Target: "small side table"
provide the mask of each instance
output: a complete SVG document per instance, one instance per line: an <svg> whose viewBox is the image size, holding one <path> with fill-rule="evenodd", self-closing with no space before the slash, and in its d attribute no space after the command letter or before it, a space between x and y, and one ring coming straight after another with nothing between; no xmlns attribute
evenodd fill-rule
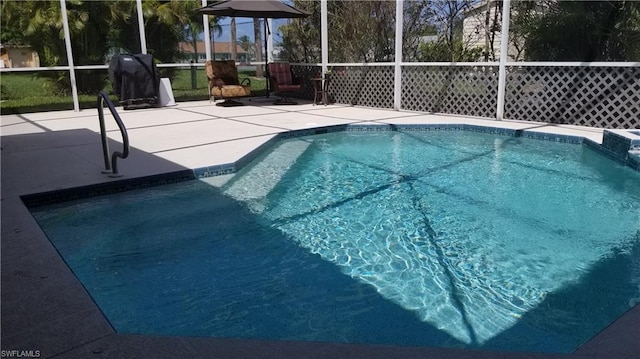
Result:
<svg viewBox="0 0 640 359"><path fill-rule="evenodd" d="M318 99L320 99L322 104L326 106L328 103L328 90L330 81L330 77L326 76L324 77L314 77L310 79L313 85L314 89L314 105L318 104L317 103Z"/></svg>

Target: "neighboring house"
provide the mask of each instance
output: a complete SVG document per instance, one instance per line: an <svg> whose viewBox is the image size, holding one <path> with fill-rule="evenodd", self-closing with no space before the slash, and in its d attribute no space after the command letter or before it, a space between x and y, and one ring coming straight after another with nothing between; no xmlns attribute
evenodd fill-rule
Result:
<svg viewBox="0 0 640 359"><path fill-rule="evenodd" d="M4 44L0 44L0 67L6 68L13 67L40 67L40 61L37 52L31 50L31 48L27 46L21 46Z"/></svg>
<svg viewBox="0 0 640 359"><path fill-rule="evenodd" d="M486 0L478 3L465 11L463 23L463 40L468 48L483 48L486 52L486 61L498 61L500 57L501 41L502 5L502 1L498 0ZM514 44L509 44L508 61L517 61L524 54L518 52Z"/></svg>
<svg viewBox="0 0 640 359"><path fill-rule="evenodd" d="M230 42L215 42L214 44L212 59L217 60L226 60L231 59L232 55L231 52L232 46ZM179 48L184 57L183 62L189 62L193 60L194 56L193 44L189 42L179 42ZM201 63L206 61L206 54L205 43L199 40L196 45L196 50L197 62ZM238 45L237 46L237 56L236 61L242 63L248 62L247 56L247 52Z"/></svg>

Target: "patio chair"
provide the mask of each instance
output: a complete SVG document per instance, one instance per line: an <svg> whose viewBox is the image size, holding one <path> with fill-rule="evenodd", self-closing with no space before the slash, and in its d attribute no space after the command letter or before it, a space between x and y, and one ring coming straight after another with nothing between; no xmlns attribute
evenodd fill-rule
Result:
<svg viewBox="0 0 640 359"><path fill-rule="evenodd" d="M268 63L268 65L270 86L280 98L274 102L274 104L281 105L293 105L298 104L289 98L289 95L295 92L299 92L301 89L300 81L292 75L289 63L283 62Z"/></svg>
<svg viewBox="0 0 640 359"><path fill-rule="evenodd" d="M208 81L209 99L221 99L225 100L215 105L224 107L231 106L240 106L244 104L232 99L251 95L251 84L249 79L245 78L239 81L237 69L234 60L226 60L224 61L205 61L205 67Z"/></svg>

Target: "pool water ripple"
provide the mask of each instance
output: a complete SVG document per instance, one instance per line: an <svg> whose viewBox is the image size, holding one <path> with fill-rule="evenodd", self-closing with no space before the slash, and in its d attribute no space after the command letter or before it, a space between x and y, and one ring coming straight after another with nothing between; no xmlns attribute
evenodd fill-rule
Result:
<svg viewBox="0 0 640 359"><path fill-rule="evenodd" d="M285 177L269 196L280 199L262 213L301 245L342 267L344 272L376 287L380 293L464 342L482 344L512 326L562 284L578 281L582 273L576 269L599 260L617 245L625 246L619 231L594 238L593 234L622 212L638 216L638 204L611 194L608 186L596 186L592 202L576 202L576 191L587 191L585 187L571 189L578 180L580 185L598 183L599 178L580 163L575 146L557 146L559 151L551 156L535 147L540 143L513 138L488 139L492 143L465 142L458 151L451 143L441 142L427 158L420 151L396 150L392 143L405 140L402 134L392 134L388 140L386 151L375 151L354 136L352 141L315 140L322 151L310 153L313 159L304 158L296 176ZM574 240L581 237L597 242L576 253ZM509 150L522 143L532 148L525 159ZM560 208L568 226L558 221L556 208ZM304 193L314 193L300 202L291 200ZM336 218L347 219L357 224L334 223ZM578 204L574 209L566 205L567 201ZM409 139L426 143L413 134ZM515 196L526 198L514 204ZM309 208L319 209L311 217ZM452 138L469 140L469 135ZM393 252L390 242L399 244ZM477 177L489 171L490 176Z"/></svg>

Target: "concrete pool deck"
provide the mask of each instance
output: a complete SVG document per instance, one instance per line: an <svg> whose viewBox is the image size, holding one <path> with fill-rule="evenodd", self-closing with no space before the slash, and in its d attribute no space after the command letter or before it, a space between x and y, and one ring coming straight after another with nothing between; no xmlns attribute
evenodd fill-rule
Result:
<svg viewBox="0 0 640 359"><path fill-rule="evenodd" d="M640 350L640 305L635 307L572 354L521 353L432 348L423 348L327 343L249 340L218 338L167 337L117 334L36 223L21 200L21 196L236 162L248 153L282 132L345 124L465 124L526 130L585 137L599 144L602 140L602 129L528 122L488 120L337 105L319 106L303 103L296 106L275 106L263 99L244 100L248 106L223 108L204 101L180 103L173 107L128 111L117 109L127 127L131 145L130 157L117 163L122 177L114 179L100 172L104 167L96 109L78 112L64 111L1 116L1 154L1 335L3 356L9 356L12 350L38 352L42 358L109 358L118 357L183 358L515 358L636 358ZM107 126L111 152L121 149L121 136L112 118L107 114Z"/></svg>

